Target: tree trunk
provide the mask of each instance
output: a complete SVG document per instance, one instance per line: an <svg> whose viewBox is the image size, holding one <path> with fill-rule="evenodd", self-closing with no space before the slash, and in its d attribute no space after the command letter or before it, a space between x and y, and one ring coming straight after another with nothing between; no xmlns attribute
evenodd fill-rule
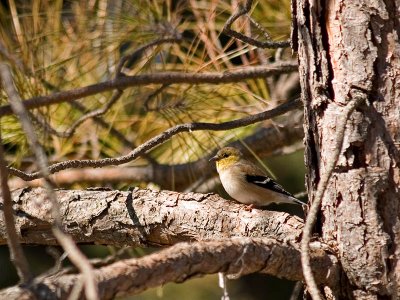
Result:
<svg viewBox="0 0 400 300"><path fill-rule="evenodd" d="M343 271L343 284L334 291L320 288L327 298L348 299L400 299L400 248L399 195L400 177L399 166L400 118L399 9L399 3L391 0L347 1L340 0L316 1L298 0L293 3L294 22L293 31L293 43L299 54L302 94L305 110L305 138L306 148L305 159L308 170L307 185L311 202L314 197L319 181L332 157L337 137L336 130L347 104L360 92L365 96L365 100L348 119L340 156L324 196L315 230L329 243L336 246ZM331 291L336 296L328 296Z"/></svg>

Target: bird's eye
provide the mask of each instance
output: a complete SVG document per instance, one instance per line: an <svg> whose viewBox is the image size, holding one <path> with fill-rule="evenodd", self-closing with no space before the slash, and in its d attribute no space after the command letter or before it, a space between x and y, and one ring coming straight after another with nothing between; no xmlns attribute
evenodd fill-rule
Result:
<svg viewBox="0 0 400 300"><path fill-rule="evenodd" d="M229 157L229 154L225 153L223 156L223 158L225 158Z"/></svg>

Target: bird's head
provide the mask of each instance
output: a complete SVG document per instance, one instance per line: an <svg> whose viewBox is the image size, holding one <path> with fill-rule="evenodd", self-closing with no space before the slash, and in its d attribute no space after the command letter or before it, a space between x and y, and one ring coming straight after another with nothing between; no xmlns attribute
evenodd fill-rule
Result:
<svg viewBox="0 0 400 300"><path fill-rule="evenodd" d="M225 147L218 151L216 155L209 160L211 161L215 161L216 163L217 169L218 171L223 170L229 167L237 162L241 159L243 155L241 151L235 148L231 147Z"/></svg>

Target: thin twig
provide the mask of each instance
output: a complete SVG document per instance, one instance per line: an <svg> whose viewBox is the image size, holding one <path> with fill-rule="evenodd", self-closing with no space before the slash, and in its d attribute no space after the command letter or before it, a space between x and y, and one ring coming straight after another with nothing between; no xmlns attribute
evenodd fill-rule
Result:
<svg viewBox="0 0 400 300"><path fill-rule="evenodd" d="M260 25L262 24L260 24L252 18L249 15L248 18L251 24L256 28L263 34L265 38L270 39L271 39L270 35L269 34L265 28ZM278 50L282 49L283 48L278 48Z"/></svg>
<svg viewBox="0 0 400 300"><path fill-rule="evenodd" d="M5 224L5 228L7 233L7 242L10 252L11 260L15 266L20 279L22 283L28 283L32 278L32 274L30 270L29 265L25 256L19 240L15 226L14 212L12 206L12 201L10 191L8 184L8 172L7 165L4 158L4 151L0 133L0 171L1 189L3 201L3 211Z"/></svg>
<svg viewBox="0 0 400 300"><path fill-rule="evenodd" d="M250 12L253 0L247 0L244 7L241 8L235 13L230 17L229 17L224 26L223 31L224 33L245 43L261 48L268 48L273 49L286 47L290 46L290 40L284 41L279 42L273 41L269 39L265 41L260 41L231 29L232 24L240 17ZM265 37L269 36L267 35L265 30L261 30L261 26L257 26L258 29L262 31ZM253 25L259 24L252 20Z"/></svg>
<svg viewBox="0 0 400 300"><path fill-rule="evenodd" d="M101 118L98 116L96 116L92 119L103 128L109 130L110 135L114 136L117 139L126 147L130 149L135 148L137 148L136 147L135 143L128 140L121 132L116 129L110 124L106 122ZM74 101L68 103L70 104L70 105L84 113L84 112L88 111L87 110L83 105L78 102ZM158 162L153 158L149 155L145 154L143 156L150 164L154 165L158 165Z"/></svg>
<svg viewBox="0 0 400 300"><path fill-rule="evenodd" d="M337 122L336 146L334 148L331 158L327 161L326 170L322 175L317 189L315 198L309 210L303 231L303 237L301 243L301 258L304 277L309 292L313 300L320 300L322 299L310 265L309 243L310 243L312 231L318 214L323 197L339 157L342 148L346 126L348 120L355 109L359 105L366 99L364 94L359 95L357 94L347 105L344 109L341 120Z"/></svg>
<svg viewBox="0 0 400 300"><path fill-rule="evenodd" d="M144 101L145 112L146 111L153 111L157 109L151 109L149 105L149 102L161 93L168 87L171 85L169 84L164 84L157 89L148 95Z"/></svg>
<svg viewBox="0 0 400 300"><path fill-rule="evenodd" d="M4 63L0 63L0 74L2 81L4 90L6 91L12 110L19 119L26 136L31 149L35 155L37 163L41 173L45 180L45 185L47 194L52 204L52 213L54 220L53 233L66 252L73 263L75 263L82 273L85 278L85 291L87 299L98 299L97 283L93 274L93 269L87 259L76 246L70 236L66 234L62 231L62 225L58 202L49 175L47 158L37 138L25 107L24 106L20 97L15 88L10 70L8 65Z"/></svg>
<svg viewBox="0 0 400 300"><path fill-rule="evenodd" d="M87 108L78 102L74 101L71 101L67 103L85 114L80 119L75 122L76 125L72 125L67 131L75 131L78 126L85 120L92 117L94 121L103 128L108 130L110 135L114 136L117 139L126 147L130 149L136 147L134 143L128 140L121 132L114 128L111 124L107 123L100 117L101 113L97 115L93 112L98 112L104 110L102 109L87 112L88 110ZM45 120L36 118L32 113L30 116L34 122L41 124L50 134L61 136L66 135L64 132L59 132L55 129ZM147 160L153 165L158 165L157 161L148 155L142 156ZM109 110L110 104L113 105L118 99L111 99L107 105ZM117 92L113 97L119 97Z"/></svg>
<svg viewBox="0 0 400 300"><path fill-rule="evenodd" d="M223 294L221 298L221 300L230 300L229 294L228 292L227 281L227 277L223 272L219 272L218 274L219 280L219 286L222 290Z"/></svg>
<svg viewBox="0 0 400 300"><path fill-rule="evenodd" d="M190 132L202 130L224 131L246 126L278 116L296 108L300 105L300 101L297 99L280 105L276 108L236 120L220 123L191 123L181 124L171 128L145 142L126 155L114 158L108 158L96 160L71 160L54 164L48 167L48 174L53 174L62 170L72 168L95 167L101 167L113 165L120 165L131 161L157 146L162 144L175 135L184 132ZM40 172L28 173L22 171L15 168L10 167L9 172L14 175L19 177L26 181L30 181L41 177Z"/></svg>
<svg viewBox="0 0 400 300"><path fill-rule="evenodd" d="M171 43L178 43L182 41L182 36L178 33L176 37L161 38L151 42L137 49L132 53L121 58L116 68L116 77L123 75L122 70L124 66L128 61L137 60L138 60L143 53L148 49L162 44Z"/></svg>
<svg viewBox="0 0 400 300"><path fill-rule="evenodd" d="M46 253L52 257L54 261L54 265L49 269L37 277L42 278L48 277L54 275L58 273L62 270L63 265L62 264L65 259L67 256L66 252L62 253L55 247L53 246L50 246L46 247Z"/></svg>
<svg viewBox="0 0 400 300"><path fill-rule="evenodd" d="M94 300L99 299L97 282L96 278L94 274L94 270L92 266L87 258L80 250L73 240L70 235L66 234L58 227L53 227L53 233L59 243L66 252L69 258L74 265L79 269L82 274L85 288L85 294L88 299L92 299Z"/></svg>
<svg viewBox="0 0 400 300"><path fill-rule="evenodd" d="M84 280L83 278L79 278L75 283L68 296L67 300L76 300L80 298L82 291L82 290L84 286Z"/></svg>
<svg viewBox="0 0 400 300"><path fill-rule="evenodd" d="M41 119L34 115L30 114L31 119L39 124L49 133L56 136L64 138L68 138L72 136L78 127L85 121L91 118L98 117L106 113L121 96L123 92L121 90L117 90L111 98L102 108L91 111L87 113L82 116L72 124L70 128L62 132L58 131L54 128L45 120Z"/></svg>
<svg viewBox="0 0 400 300"><path fill-rule="evenodd" d="M110 124L105 121L101 118L97 116L96 115L93 119L95 122L103 128L109 130L110 134L116 137L125 147L130 148L135 147L135 145L126 138L121 132L116 129ZM68 102L70 106L77 109L81 112L85 114L88 110L85 106L80 103L76 101L70 101L72 102Z"/></svg>
<svg viewBox="0 0 400 300"><path fill-rule="evenodd" d="M297 281L293 289L289 300L298 300L299 298L299 296L303 287L303 283L301 281Z"/></svg>
<svg viewBox="0 0 400 300"><path fill-rule="evenodd" d="M189 73L179 72L164 72L152 74L144 74L132 76L124 76L103 82L66 91L57 92L50 95L34 97L23 101L24 105L27 109L31 109L83 98L92 95L115 89L123 90L129 87L152 84L173 84L177 83L200 84L219 84L239 82L248 79L262 78L291 72L297 70L297 62L293 61L274 63L267 66L252 67L248 67L230 71L222 72ZM11 106L7 105L0 106L0 117L12 114Z"/></svg>

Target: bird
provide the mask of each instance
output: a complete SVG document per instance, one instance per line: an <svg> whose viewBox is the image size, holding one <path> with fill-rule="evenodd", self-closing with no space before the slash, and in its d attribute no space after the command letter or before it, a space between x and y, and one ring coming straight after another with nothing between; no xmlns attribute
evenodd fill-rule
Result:
<svg viewBox="0 0 400 300"><path fill-rule="evenodd" d="M238 149L233 147L224 147L217 152L209 161L215 161L217 170L222 184L227 193L234 199L239 202L247 205L246 210L250 210L255 207L261 207L266 206L272 203L288 203L305 205L305 203L295 197L272 179L265 174L261 169L251 162L245 159L242 152Z"/></svg>

